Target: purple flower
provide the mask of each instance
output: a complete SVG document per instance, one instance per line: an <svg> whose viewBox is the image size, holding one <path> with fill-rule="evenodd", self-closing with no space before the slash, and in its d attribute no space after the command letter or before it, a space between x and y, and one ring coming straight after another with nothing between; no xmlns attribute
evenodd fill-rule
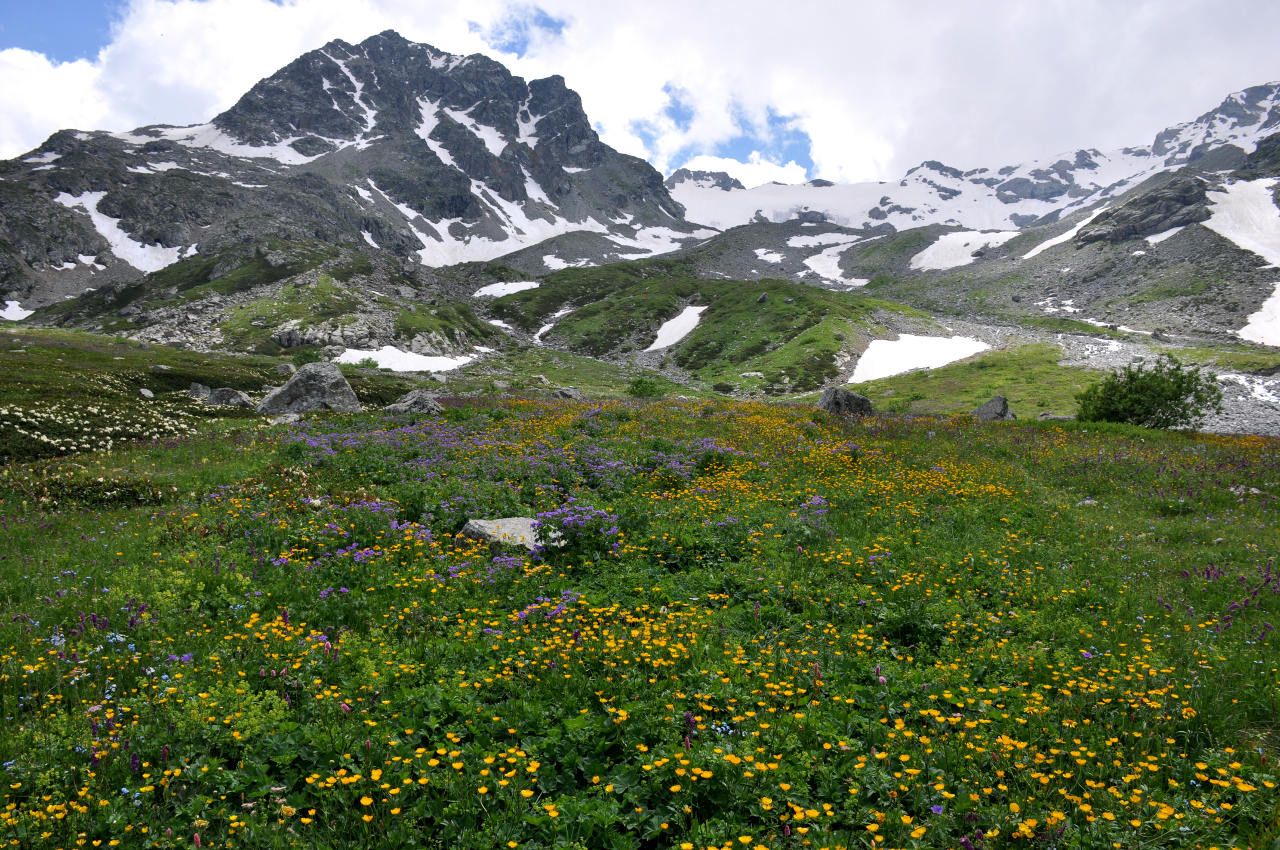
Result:
<svg viewBox="0 0 1280 850"><path fill-rule="evenodd" d="M944 808L940 803L931 807L931 812L936 815L940 815L943 814Z"/></svg>

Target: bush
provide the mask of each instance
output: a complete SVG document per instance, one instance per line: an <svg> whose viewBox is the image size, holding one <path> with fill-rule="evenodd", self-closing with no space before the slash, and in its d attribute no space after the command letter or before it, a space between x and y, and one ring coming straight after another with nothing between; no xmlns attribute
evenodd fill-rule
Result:
<svg viewBox="0 0 1280 850"><path fill-rule="evenodd" d="M648 377L637 377L630 382L627 388L627 394L633 397L640 398L658 398L664 395L664 391L655 379Z"/></svg>
<svg viewBox="0 0 1280 850"><path fill-rule="evenodd" d="M1152 365L1139 362L1115 371L1077 396L1079 404L1077 420L1089 422L1116 422L1163 429L1198 428L1208 413L1222 411L1222 394L1212 375L1197 368L1182 365L1175 357L1165 354Z"/></svg>

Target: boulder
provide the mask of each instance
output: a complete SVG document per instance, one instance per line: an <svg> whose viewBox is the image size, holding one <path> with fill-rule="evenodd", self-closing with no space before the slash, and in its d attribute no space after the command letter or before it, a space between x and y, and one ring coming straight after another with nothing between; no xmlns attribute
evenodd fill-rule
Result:
<svg viewBox="0 0 1280 850"><path fill-rule="evenodd" d="M156 373L163 373L171 370L171 366L163 364L155 364L149 367L149 371Z"/></svg>
<svg viewBox="0 0 1280 850"><path fill-rule="evenodd" d="M188 398L195 400L204 401L208 399L212 391L210 387L194 381L190 386L187 394Z"/></svg>
<svg viewBox="0 0 1280 850"><path fill-rule="evenodd" d="M1037 418L1041 421L1074 421L1074 417L1066 415L1057 414L1049 412L1041 412Z"/></svg>
<svg viewBox="0 0 1280 850"><path fill-rule="evenodd" d="M350 385L335 364L324 362L307 363L299 369L285 385L271 392L258 403L256 410L263 415L275 415L285 413L303 413L327 410L337 412L359 412L362 408Z"/></svg>
<svg viewBox="0 0 1280 850"><path fill-rule="evenodd" d="M975 409L972 413L979 422L985 422L1015 420L1016 416L1009 408L1007 400L1003 395L995 395L987 402Z"/></svg>
<svg viewBox="0 0 1280 850"><path fill-rule="evenodd" d="M281 363L276 366L274 371L278 374L285 375L292 375L297 371L296 367L290 363Z"/></svg>
<svg viewBox="0 0 1280 850"><path fill-rule="evenodd" d="M817 404L820 409L838 415L864 416L873 414L872 402L866 397L843 388L827 388L822 394Z"/></svg>
<svg viewBox="0 0 1280 850"><path fill-rule="evenodd" d="M554 397L559 399L574 400L580 400L585 397L580 391L572 387L562 387L556 389L553 393Z"/></svg>
<svg viewBox="0 0 1280 850"><path fill-rule="evenodd" d="M535 530L533 525L534 519L530 517L510 517L491 520L477 519L469 519L457 537L493 544L520 546L532 551L538 545Z"/></svg>
<svg viewBox="0 0 1280 850"><path fill-rule="evenodd" d="M203 399L205 404L213 406L228 406L242 408L252 408L253 404L249 397L242 391L224 387L211 390L207 397Z"/></svg>
<svg viewBox="0 0 1280 850"><path fill-rule="evenodd" d="M396 414L415 413L434 414L442 412L442 408L436 398L427 391L422 389L415 389L404 395L391 404L383 408L386 413Z"/></svg>

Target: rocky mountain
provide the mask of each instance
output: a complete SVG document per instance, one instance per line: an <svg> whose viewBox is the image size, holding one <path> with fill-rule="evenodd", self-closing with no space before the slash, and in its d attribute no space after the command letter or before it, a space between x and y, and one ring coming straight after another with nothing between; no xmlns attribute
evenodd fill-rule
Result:
<svg viewBox="0 0 1280 850"><path fill-rule="evenodd" d="M61 131L24 157L0 164L0 292L30 308L106 283L134 279L190 257L271 239L355 243L430 267L493 258L556 235L577 232L595 235L600 249L592 261L643 256L678 247L695 234L710 235L687 223L652 166L602 145L575 95L558 76L526 83L486 56L453 56L387 31L355 46L336 40L299 58L252 88L235 105L203 126L148 126L126 133Z"/></svg>

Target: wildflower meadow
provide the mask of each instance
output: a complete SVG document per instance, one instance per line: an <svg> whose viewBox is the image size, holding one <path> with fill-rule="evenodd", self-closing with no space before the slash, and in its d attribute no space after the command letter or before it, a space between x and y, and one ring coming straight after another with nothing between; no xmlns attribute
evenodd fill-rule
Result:
<svg viewBox="0 0 1280 850"><path fill-rule="evenodd" d="M477 400L451 400L439 416L317 418L273 428L246 421L217 435L184 434L0 469L0 757L4 770L0 844L18 847L830 848L1270 848L1280 834L1278 677L1280 445L1276 441L1066 423L976 423L969 417L841 420L804 407L730 402ZM516 516L538 521L531 546L494 547L457 536L468 519Z"/></svg>

